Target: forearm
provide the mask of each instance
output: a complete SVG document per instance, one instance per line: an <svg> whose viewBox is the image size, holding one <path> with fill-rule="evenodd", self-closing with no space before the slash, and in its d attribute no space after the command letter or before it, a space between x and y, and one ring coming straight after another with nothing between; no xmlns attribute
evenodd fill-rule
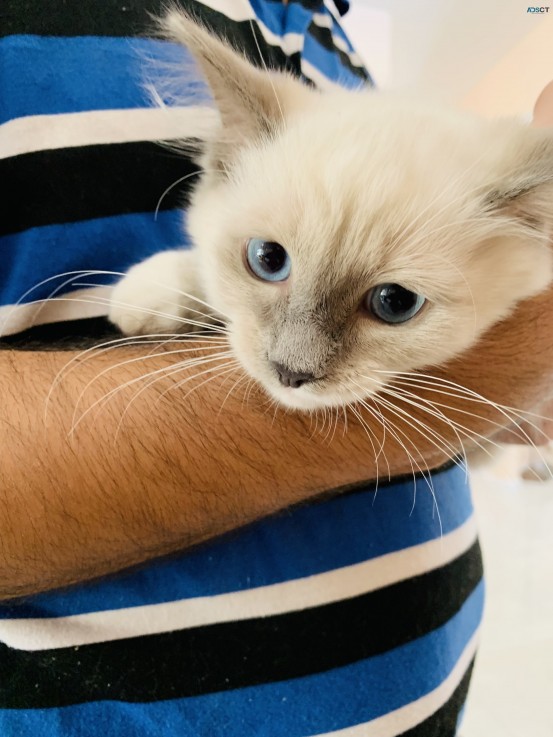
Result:
<svg viewBox="0 0 553 737"><path fill-rule="evenodd" d="M469 351L446 366L433 368L421 373L421 380L414 378L400 385L414 393L420 408L409 407L420 423L424 422L447 446L468 450L474 442L481 443L484 437L498 443L546 443L553 424L542 415L550 413L553 379L553 286L548 291L519 305L516 311L510 318L495 326ZM410 434L425 457L427 453L435 454L436 437L428 433L422 438L420 424L413 424ZM437 381L429 380L427 376L436 377Z"/></svg>
<svg viewBox="0 0 553 737"><path fill-rule="evenodd" d="M548 291L521 304L509 319L491 329L475 347L449 366L430 372L447 380L458 383L478 393L491 401L527 411L541 404L551 396L553 375L553 289L551 286ZM483 415L470 421L471 430L489 435L498 430L491 422L497 422L504 425L508 423L507 418L490 407L483 407L477 411Z"/></svg>
<svg viewBox="0 0 553 737"><path fill-rule="evenodd" d="M82 364L63 379L51 395L46 421L44 415L46 396L58 371L73 357L70 353L0 353L0 382L2 397L0 412L1 473L0 502L0 597L16 596L97 576L188 546L271 513L326 489L374 475L374 461L362 436L354 433L329 446L318 438L309 443L310 424L307 418L279 412L273 424L273 414L254 401L242 404L243 394L232 392L222 405L233 380L207 383L185 396L204 376L160 397L163 391L195 372L190 370L146 390L129 406L130 399L144 385L138 381L110 398L100 411L91 411L69 437L78 398L88 383L112 365L120 365L89 386L77 411L76 419L117 385L133 381L143 373L175 364L171 355L121 365L124 361L141 356L139 350L124 349L97 356Z"/></svg>
<svg viewBox="0 0 553 737"><path fill-rule="evenodd" d="M331 489L389 473L396 475L442 464L459 445L459 437L445 421L450 418L476 433L491 434L496 423L507 424L508 419L488 405L467 403L461 396L443 396L427 386L410 387L424 409L394 401L399 415L380 407L383 416L396 430L384 434L378 414L363 413L366 430L350 412L345 434L341 418L336 432L315 433L307 416L278 410L275 417L255 397L247 403L239 390L227 396L233 380L206 383L185 397L193 381L159 399L168 384L151 387L129 406L139 382L113 395L99 412L91 411L69 437L78 398L89 382L115 363L120 364L88 387L76 417L115 387L139 377L144 372L171 365L171 355L120 365L141 352L127 348L94 357L66 376L52 394L46 423L44 417L45 399L58 371L73 357L68 353L0 353L0 441L2 449L0 500L0 597L15 596L105 574L153 557L181 549ZM428 372L461 384L497 402L529 409L549 393L553 358L553 295L553 291L522 305L516 315L495 329L471 352L446 370ZM441 401L444 420L429 414L424 401ZM443 443L405 417L409 412L447 442ZM386 462L375 453L383 439ZM183 372L171 381L175 384L188 376Z"/></svg>

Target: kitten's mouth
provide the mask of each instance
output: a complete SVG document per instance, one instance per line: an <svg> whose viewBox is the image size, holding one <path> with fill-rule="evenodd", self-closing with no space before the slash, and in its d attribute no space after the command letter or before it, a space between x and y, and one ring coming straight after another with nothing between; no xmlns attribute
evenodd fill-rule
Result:
<svg viewBox="0 0 553 737"><path fill-rule="evenodd" d="M295 371L284 364L274 361L269 362L274 369L279 382L284 388L297 389L306 384L312 384L324 378L316 376L312 373Z"/></svg>
<svg viewBox="0 0 553 737"><path fill-rule="evenodd" d="M275 399L282 405L291 409L310 412L325 409L342 408L361 399L366 399L376 393L375 383L374 379L370 385L359 383L359 378L341 376L340 378L299 373L279 371L273 366L273 362L269 362L272 368L270 377L265 377L261 382L268 394Z"/></svg>
<svg viewBox="0 0 553 737"><path fill-rule="evenodd" d="M327 376L316 376L312 373L292 371L282 365L271 361L271 380L264 382L266 391L281 404L292 409L303 411L311 411L321 409L334 404L336 400L324 391L324 381Z"/></svg>
<svg viewBox="0 0 553 737"><path fill-rule="evenodd" d="M287 387L280 385L270 387L266 386L266 390L281 404L292 409L298 410L309 411L320 409L327 404L324 400L323 396L319 394L314 394L306 388L299 388Z"/></svg>

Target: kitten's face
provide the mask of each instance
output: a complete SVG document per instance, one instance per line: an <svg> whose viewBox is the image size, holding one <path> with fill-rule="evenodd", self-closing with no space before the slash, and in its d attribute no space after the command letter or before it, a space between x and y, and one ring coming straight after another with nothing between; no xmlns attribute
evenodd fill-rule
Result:
<svg viewBox="0 0 553 737"><path fill-rule="evenodd" d="M203 278L208 300L228 319L232 345L244 367L278 402L300 410L339 405L372 394L396 372L442 363L472 344L486 327L505 316L518 300L545 287L551 273L550 255L539 239L523 243L516 235L513 221L485 211L482 171L477 162L491 142L470 121L464 128L456 121L435 121L432 137L427 135L428 115L401 125L402 111L382 110L383 121L374 109L361 121L358 100L350 110L335 115L330 106L301 116L275 139L241 153L226 179L207 183L198 190L189 218L190 230L201 253ZM378 302L379 286L395 283L425 300L420 310L400 323L389 322L371 308L371 294ZM276 282L272 273L256 275L248 262L248 242L251 257L264 242L280 244L286 253L277 251ZM283 385L283 369L308 380L296 387Z"/></svg>
<svg viewBox="0 0 553 737"><path fill-rule="evenodd" d="M396 372L442 363L470 346L484 330L508 314L516 302L544 289L551 277L551 253L545 245L551 227L550 182L553 177L553 146L549 137L512 122L484 123L470 117L368 92L333 91L320 95L285 76L263 74L189 21L178 16L167 22L171 34L193 50L210 84L221 115L222 127L203 160L211 170L196 191L188 219L189 229L200 255L200 271L207 299L227 320L234 351L246 370L280 403L303 410L347 403L372 394ZM392 323L375 308L391 284L408 291L417 307L404 321ZM251 260L263 254L263 243L277 243L266 262L283 268L262 274Z"/></svg>

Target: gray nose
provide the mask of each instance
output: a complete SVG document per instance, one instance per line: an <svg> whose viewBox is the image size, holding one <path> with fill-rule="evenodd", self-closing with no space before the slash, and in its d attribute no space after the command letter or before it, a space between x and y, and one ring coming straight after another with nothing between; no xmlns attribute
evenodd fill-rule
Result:
<svg viewBox="0 0 553 737"><path fill-rule="evenodd" d="M284 386L294 388L298 388L304 384L315 379L314 375L310 373L304 373L292 371L284 365L274 361L271 361L272 366L274 367L279 377L280 383Z"/></svg>

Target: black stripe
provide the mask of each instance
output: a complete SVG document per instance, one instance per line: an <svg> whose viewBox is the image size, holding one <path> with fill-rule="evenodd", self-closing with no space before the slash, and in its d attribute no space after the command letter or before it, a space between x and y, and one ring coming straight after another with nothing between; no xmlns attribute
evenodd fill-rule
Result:
<svg viewBox="0 0 553 737"><path fill-rule="evenodd" d="M469 686L474 664L474 659L464 675L459 685L454 692L449 700L437 711L430 717L415 727L396 737L455 737L457 733L457 726L460 713L466 701Z"/></svg>
<svg viewBox="0 0 553 737"><path fill-rule="evenodd" d="M125 36L146 35L152 31L153 24L150 14L160 17L167 6L165 0L90 0L80 0L70 3L55 1L45 5L44 0L2 0L0 12L0 35L27 34L58 36L77 36L84 35L107 36ZM180 2L181 7L189 7L194 3Z"/></svg>
<svg viewBox="0 0 553 737"><path fill-rule="evenodd" d="M236 22L230 21L228 17L202 4L186 3L195 16L199 20L216 35L228 41L232 47L245 55L252 65L262 68L285 70L296 76L305 78L301 70L301 54L298 52L287 56L280 46L269 44L265 39L256 22L244 21Z"/></svg>
<svg viewBox="0 0 553 737"><path fill-rule="evenodd" d="M0 679L0 708L44 708L105 699L142 702L204 694L304 676L342 666L380 654L414 640L443 625L455 615L481 579L482 565L479 546L476 542L469 551L444 567L371 593L312 609L263 618L225 623L162 634L71 648L32 652L14 650L0 646L0 661L3 675Z"/></svg>
<svg viewBox="0 0 553 737"><path fill-rule="evenodd" d="M9 349L23 351L65 351L80 350L96 346L105 341L123 337L121 332L105 317L101 317L72 319L37 325L15 334L6 336L0 336L0 350ZM194 334L195 338L210 332L206 329L206 333L199 332ZM95 275L95 281L99 283L103 279ZM125 348L125 343L121 343L121 348ZM130 337L129 342L136 338ZM413 478L412 474L409 478Z"/></svg>
<svg viewBox="0 0 553 737"><path fill-rule="evenodd" d="M167 8L166 0L94 0L81 0L68 11L64 3L54 3L45 13L43 0L2 0L0 11L0 35L29 34L72 37L86 35L99 36L148 37L157 36L152 18L163 16ZM263 67L265 63L269 68L286 70L305 80L309 84L313 83L301 72L301 54L297 53L287 56L280 46L272 45L265 40L254 19L253 25L248 21L234 22L224 15L194 0L180 0L179 5L193 14L214 33L229 40L232 45L246 55L255 66ZM301 4L315 11L322 3L305 0ZM262 51L263 59L260 58L258 46Z"/></svg>
<svg viewBox="0 0 553 737"><path fill-rule="evenodd" d="M189 157L172 152L153 142L133 142L49 150L30 153L0 160L0 181L9 182L3 193L3 212L0 221L0 235L18 232L38 226L79 221L122 214L154 211L164 191L181 177L201 170ZM191 176L170 190L160 203L160 209L173 209L186 203L187 195L198 178Z"/></svg>
<svg viewBox="0 0 553 737"><path fill-rule="evenodd" d="M85 318L58 322L35 326L14 335L0 337L0 350L41 351L49 350L58 351L82 350L111 339L121 337L121 333L110 323L106 317L98 317L94 318Z"/></svg>
<svg viewBox="0 0 553 737"><path fill-rule="evenodd" d="M68 9L64 2L51 3L46 13L43 0L2 0L0 15L0 35L27 34L74 37L83 35L104 36L152 36L156 34L153 17L163 17L169 4L164 0L80 0ZM181 0L178 4L193 14L216 34L229 39L233 46L246 54L254 64L262 66L250 21L234 22L224 15L192 0ZM255 36L263 52L265 63L272 68L286 68L300 75L300 55L287 58L280 47L267 44L254 20Z"/></svg>
<svg viewBox="0 0 553 737"><path fill-rule="evenodd" d="M335 487L326 491L317 497L317 501L323 502L335 496L344 496L370 492L377 494L380 490L400 484L407 483L415 483L420 480L427 489L429 478L435 479L438 474L445 473L450 471L463 462L462 458L458 457L447 461L443 464L429 471L415 471L411 473L406 473L384 478L379 480L377 485L374 479L364 479L339 487ZM300 502L290 508L305 506L306 502ZM309 504L314 503L310 499Z"/></svg>
<svg viewBox="0 0 553 737"><path fill-rule="evenodd" d="M315 22L311 22L307 32L325 49L338 55L342 65L361 80L372 86L373 84L371 77L363 66L357 66L352 63L348 55L335 45L332 36L331 29L317 25Z"/></svg>

